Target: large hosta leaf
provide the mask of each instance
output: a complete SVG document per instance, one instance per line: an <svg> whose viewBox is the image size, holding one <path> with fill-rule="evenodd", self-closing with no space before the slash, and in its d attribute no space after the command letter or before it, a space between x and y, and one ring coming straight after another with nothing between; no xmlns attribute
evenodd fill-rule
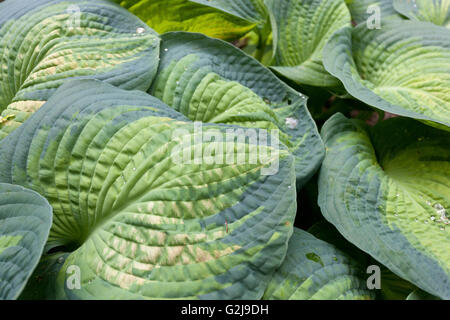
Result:
<svg viewBox="0 0 450 320"><path fill-rule="evenodd" d="M341 80L349 93L358 99L370 105L395 114L435 122L435 126L446 127L450 126L450 30L427 23L414 21L387 22L381 30L370 30L364 25L360 25L353 29L345 28L335 33L324 50L324 64L327 70Z"/></svg>
<svg viewBox="0 0 450 320"><path fill-rule="evenodd" d="M325 217L336 227L345 238L368 253L395 273L426 291L446 299L450 299L450 228L449 224L450 192L450 134L407 118L396 118L385 121L370 130L355 120L349 120L340 114L336 114L324 125L322 133L327 149L327 154L321 170L319 182L319 204Z"/></svg>
<svg viewBox="0 0 450 320"><path fill-rule="evenodd" d="M144 21L159 33L163 33L171 31L181 31L198 32L203 33L212 37L230 40L237 39L251 30L256 26L257 22L255 20L257 16L251 12L254 7L246 5L244 10L237 11L225 10L213 6L205 6L201 1L179 0L112 0L124 7Z"/></svg>
<svg viewBox="0 0 450 320"><path fill-rule="evenodd" d="M411 19L415 20L426 21L434 23L434 24L450 28L450 0L393 0L393 4L395 9L400 13L406 16Z"/></svg>
<svg viewBox="0 0 450 320"><path fill-rule="evenodd" d="M58 276L57 297L97 299L168 298L257 299L261 297L273 271L280 265L285 255L296 210L296 194L294 159L285 146L271 142L266 146L250 139L237 139L234 145L218 148L220 140L201 136L194 123L153 97L138 91L125 91L94 80L76 80L61 87L43 107L31 117L27 123L0 143L0 181L10 181L27 186L46 196L54 209L54 221L49 238L49 246L63 245L67 250L76 249L68 257ZM238 130L243 128L212 124L202 126L203 132L221 136L228 130ZM76 266L80 269L81 289L70 290L66 282ZM253 162L247 159L254 152L267 154L265 161ZM193 161L177 159L187 151L187 156L195 155ZM243 162L236 159L240 154L248 157ZM231 161L222 159L225 154L232 155ZM254 129L258 137L264 131ZM269 167L278 168L269 175Z"/></svg>
<svg viewBox="0 0 450 320"><path fill-rule="evenodd" d="M397 12L395 10L393 4L393 0L345 0L349 9L351 13L352 19L358 24L367 22L373 14L380 14L380 21L382 25L386 20L396 19L401 19ZM375 7L379 8L379 11L375 11L374 8Z"/></svg>
<svg viewBox="0 0 450 320"><path fill-rule="evenodd" d="M149 92L192 120L208 123L221 123L268 130L281 129L280 139L296 157L296 174L300 185L307 181L320 165L324 155L324 149L315 125L306 107L306 98L283 83L272 73L258 62L231 45L219 40L209 38L203 35L180 32L175 32L162 35L161 60L157 76Z"/></svg>
<svg viewBox="0 0 450 320"><path fill-rule="evenodd" d="M420 301L427 300L438 300L440 299L436 297L425 292L421 290L416 290L412 292L411 293L406 299L407 300L422 300Z"/></svg>
<svg viewBox="0 0 450 320"><path fill-rule="evenodd" d="M19 126L48 99L55 90L69 78L95 78L126 89L147 90L157 69L159 49L159 37L141 21L124 9L107 1L97 0L92 1L82 0L77 1L47 0L40 1L30 0L8 0L0 4L0 79L0 140Z"/></svg>
<svg viewBox="0 0 450 320"><path fill-rule="evenodd" d="M375 299L374 293L367 289L364 267L347 255L332 245L316 238L305 231L295 228L294 233L290 240L286 258L281 266L274 275L262 299L293 300L360 300Z"/></svg>
<svg viewBox="0 0 450 320"><path fill-rule="evenodd" d="M338 29L345 26L350 26L351 21L350 14L343 0L288 0L284 1L274 0L265 0L271 14L276 52L276 63L272 68L277 72L296 83L317 86L333 86L338 85L339 81L325 70L322 63L322 53L324 46L331 35Z"/></svg>
<svg viewBox="0 0 450 320"><path fill-rule="evenodd" d="M48 236L52 220L52 209L46 200L35 192L15 185L0 183L0 299L13 299L17 298L37 264L41 255Z"/></svg>

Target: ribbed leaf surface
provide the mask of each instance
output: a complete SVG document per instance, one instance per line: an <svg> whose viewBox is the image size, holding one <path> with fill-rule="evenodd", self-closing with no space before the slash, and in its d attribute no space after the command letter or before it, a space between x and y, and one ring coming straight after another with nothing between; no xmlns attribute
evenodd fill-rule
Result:
<svg viewBox="0 0 450 320"><path fill-rule="evenodd" d="M282 265L277 271L268 286L263 299L274 300L363 300L374 299L374 293L368 290L364 276L364 268L350 257L332 245L316 238L305 231L295 228L294 233L290 240L287 255Z"/></svg>
<svg viewBox="0 0 450 320"><path fill-rule="evenodd" d="M205 4L203 1L179 0L112 0L130 11L144 21L151 27L159 33L163 33L171 31L178 31L199 32L212 37L230 40L235 40L247 33L254 28L257 22L255 20L258 15L253 11L255 7L251 4L251 0L245 0L244 5L237 8L239 10L222 10L223 6L214 6L219 3L223 5L230 1L212 0Z"/></svg>
<svg viewBox="0 0 450 320"><path fill-rule="evenodd" d="M319 204L325 217L336 227L345 238L386 266L399 276L411 282L426 291L445 299L450 299L450 229L449 225L450 191L450 134L407 118L395 118L383 122L372 129L367 128L358 122L346 118L338 113L328 121L323 128L322 134L327 148L327 154L321 170L319 182Z"/></svg>
<svg viewBox="0 0 450 320"><path fill-rule="evenodd" d="M162 35L161 60L157 76L149 92L192 120L208 123L219 123L267 130L280 129L280 139L296 157L296 174L300 185L304 184L319 167L324 155L323 146L315 125L305 105L305 97L293 90L282 82L271 72L255 60L231 45L219 40L209 38L203 35L180 32L174 32Z"/></svg>
<svg viewBox="0 0 450 320"><path fill-rule="evenodd" d="M335 31L345 26L350 26L351 19L350 14L343 0L289 0L285 1L271 0L265 0L271 14L276 50L276 61L272 69L289 79L301 84L330 87L338 85L339 81L325 70L322 63L322 52L327 41Z"/></svg>
<svg viewBox="0 0 450 320"><path fill-rule="evenodd" d="M394 7L398 12L407 17L414 20L427 21L445 27L450 28L450 0L413 0L415 1L407 0L393 0Z"/></svg>

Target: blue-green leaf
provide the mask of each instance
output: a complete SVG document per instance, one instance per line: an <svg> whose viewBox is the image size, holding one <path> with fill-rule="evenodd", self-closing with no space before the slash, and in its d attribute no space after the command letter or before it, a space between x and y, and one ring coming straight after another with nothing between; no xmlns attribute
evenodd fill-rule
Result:
<svg viewBox="0 0 450 320"><path fill-rule="evenodd" d="M307 232L294 228L294 233L290 240L287 255L281 267L277 270L266 291L263 299L290 300L365 300L375 298L374 292L367 288L363 266L352 258L332 245L316 238Z"/></svg>
<svg viewBox="0 0 450 320"><path fill-rule="evenodd" d="M230 147L218 147L218 140L208 140L202 133L228 134L229 130L242 130L246 128L216 124L203 124L201 133L193 122L155 98L143 92L122 90L96 80L74 80L61 86L44 106L33 115L26 124L0 142L0 181L12 181L36 190L48 199L54 210L53 224L49 238L49 247L62 246L70 253L60 271L55 285L57 298L85 299L169 299L173 298L226 299L260 299L271 275L284 259L296 211L295 160L285 146L267 137L268 145L236 137ZM264 161L251 162L249 155L264 152L267 157ZM80 287L68 285L74 278L79 275ZM231 153L234 159L224 161L224 156ZM246 156L242 162L235 158L240 154ZM258 137L264 131L253 129Z"/></svg>
<svg viewBox="0 0 450 320"><path fill-rule="evenodd" d="M220 0L203 1L185 0L112 0L130 11L144 21L152 28L161 34L166 32L175 31L199 32L212 37L229 40L233 40L237 39L255 28L260 18L259 14L252 2L257 0L244 0L241 7L238 2L231 0L224 1ZM227 6L228 2L232 3L233 7Z"/></svg>
<svg viewBox="0 0 450 320"><path fill-rule="evenodd" d="M413 0L415 1L407 0L393 0L394 7L398 12L412 20L428 21L437 25L445 27L450 28L450 0Z"/></svg>
<svg viewBox="0 0 450 320"><path fill-rule="evenodd" d="M29 277L38 263L48 236L52 220L52 209L46 200L35 192L16 185L0 183L0 299L16 299L19 295L26 284Z"/></svg>
<svg viewBox="0 0 450 320"><path fill-rule="evenodd" d="M360 25L355 28L344 28L336 32L325 47L324 54L324 64L326 69L341 80L349 93L356 98L370 105L388 112L425 121L429 124L449 130L450 118L450 30L427 23L415 21L388 22L379 30L370 30L364 25Z"/></svg>
<svg viewBox="0 0 450 320"><path fill-rule="evenodd" d="M440 300L440 299L428 293L418 289L412 292L411 293L406 299L407 300Z"/></svg>
<svg viewBox="0 0 450 320"><path fill-rule="evenodd" d="M450 299L450 229L449 225L450 191L450 133L427 126L417 121L406 118L394 118L383 122L371 129L357 121L347 119L341 114L336 114L323 126L322 133L327 150L327 154L320 173L319 184L319 204L326 219L333 224L346 239L370 255L399 276L428 292L444 299Z"/></svg>
<svg viewBox="0 0 450 320"><path fill-rule="evenodd" d="M324 149L315 124L306 107L306 97L295 91L282 82L269 70L252 58L228 43L199 34L180 32L173 32L162 35L161 60L157 76L149 91L153 95L193 121L199 121L207 123L217 123L269 130L280 130L280 139L290 150L296 158L296 173L299 185L305 184L319 167L324 155Z"/></svg>
<svg viewBox="0 0 450 320"><path fill-rule="evenodd" d="M41 107L55 91L61 85L69 78L90 78L102 80L124 89L148 90L158 65L159 39L155 32L144 23L124 9L105 0L78 1L50 0L37 1L33 0L8 0L0 4L0 140L25 122L31 114Z"/></svg>

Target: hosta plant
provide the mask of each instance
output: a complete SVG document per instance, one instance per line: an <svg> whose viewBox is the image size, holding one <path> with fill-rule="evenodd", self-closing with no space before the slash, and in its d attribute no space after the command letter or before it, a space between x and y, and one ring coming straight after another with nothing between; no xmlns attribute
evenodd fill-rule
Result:
<svg viewBox="0 0 450 320"><path fill-rule="evenodd" d="M355 28L346 27L336 31L326 46L324 52L324 65L329 72L340 79L349 93L356 98L372 106L395 114L422 120L430 124L449 130L450 122L450 75L448 71L450 67L450 30L424 22L412 21L388 22L380 29L368 29L363 23Z"/></svg>
<svg viewBox="0 0 450 320"><path fill-rule="evenodd" d="M287 256L282 265L275 273L264 295L264 299L301 300L329 300L333 299L352 300L374 299L374 292L368 290L365 279L365 270L357 261L332 245L325 242L302 230L295 228L294 233L290 240Z"/></svg>
<svg viewBox="0 0 450 320"><path fill-rule="evenodd" d="M450 41L449 0L0 0L0 299L294 299L450 299L450 173Z"/></svg>
<svg viewBox="0 0 450 320"><path fill-rule="evenodd" d="M147 90L156 71L159 51L159 39L156 33L140 20L125 10L105 0L75 1L51 0L35 1L31 0L11 1L0 3L0 128L0 140L16 129L47 101L57 88L70 78L87 78L98 79L125 89Z"/></svg>
<svg viewBox="0 0 450 320"><path fill-rule="evenodd" d="M355 120L346 119L342 114L335 114L325 125L322 130L327 152L320 174L319 183L319 204L326 219L332 223L346 239L371 255L401 277L430 293L445 299L450 299L450 215L447 211L450 205L450 186L449 182L450 162L450 133L427 126L413 119L401 118L391 119L371 128Z"/></svg>
<svg viewBox="0 0 450 320"><path fill-rule="evenodd" d="M417 0L413 1L405 0L393 0L393 5L396 10L401 14L413 20L427 21L445 27L450 28L450 0Z"/></svg>
<svg viewBox="0 0 450 320"><path fill-rule="evenodd" d="M253 59L231 45L219 40L212 39L200 34L174 32L162 35L161 59L157 75L149 91L150 94L158 98L193 121L234 125L250 128L258 128L270 131L277 129L280 133L280 141L287 146L295 157L295 171L299 185L303 185L317 170L324 156L324 147L314 123L306 107L306 97L292 89L278 79L269 70Z"/></svg>
<svg viewBox="0 0 450 320"><path fill-rule="evenodd" d="M18 297L38 262L44 249L52 222L52 209L48 202L41 196L35 192L16 185L0 183L0 299L14 299Z"/></svg>

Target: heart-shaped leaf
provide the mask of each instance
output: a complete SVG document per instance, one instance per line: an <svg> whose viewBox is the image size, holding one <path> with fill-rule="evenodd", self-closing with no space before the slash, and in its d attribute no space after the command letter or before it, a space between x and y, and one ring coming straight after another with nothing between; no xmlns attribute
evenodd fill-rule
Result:
<svg viewBox="0 0 450 320"><path fill-rule="evenodd" d="M336 32L329 41L324 51L324 64L327 70L341 80L349 93L356 98L370 105L388 112L426 121L433 125L449 129L450 120L450 30L427 23L414 21L387 22L380 30L370 30L364 25L360 25L353 29L349 28L344 28Z"/></svg>
<svg viewBox="0 0 450 320"><path fill-rule="evenodd" d="M304 184L319 167L324 155L324 149L315 125L306 107L306 98L283 83L271 72L257 61L231 45L223 41L209 38L203 35L183 32L175 32L162 35L161 58L158 74L149 92L193 121L199 121L207 123L219 123L268 130L277 129L281 130L280 139L296 157L296 172L299 185Z"/></svg>
<svg viewBox="0 0 450 320"><path fill-rule="evenodd" d="M338 29L345 26L350 26L351 21L350 14L343 0L289 0L285 1L273 0L265 0L271 14L275 48L276 52L275 56L276 60L272 69L287 78L299 84L330 87L339 85L339 81L325 70L322 63L322 52L325 44L332 34Z"/></svg>
<svg viewBox="0 0 450 320"><path fill-rule="evenodd" d="M316 238L307 232L294 228L294 233L289 242L286 258L281 266L274 275L262 299L275 300L361 300L374 299L376 295L367 288L363 266L349 256L332 245Z"/></svg>
<svg viewBox="0 0 450 320"><path fill-rule="evenodd" d="M380 278L381 289L376 291L377 299L390 300L403 300L414 290L418 288L406 280L399 277L366 253L362 251L345 239L334 226L325 220L321 220L308 229L307 231L319 239L329 243L344 252L359 263L360 266L377 266L381 269L379 274ZM365 277L368 278L370 275L370 271Z"/></svg>
<svg viewBox="0 0 450 320"><path fill-rule="evenodd" d="M52 221L52 209L46 200L35 192L15 185L0 183L0 300L5 299L16 299L26 284L29 277L38 263L48 236Z"/></svg>
<svg viewBox="0 0 450 320"><path fill-rule="evenodd" d="M393 4L395 9L400 13L410 19L414 20L427 21L445 27L450 28L450 0L413 0L415 1L407 0L393 0Z"/></svg>
<svg viewBox="0 0 450 320"><path fill-rule="evenodd" d="M224 1L211 1L211 4L206 5L201 1L179 0L112 0L130 11L144 21L157 32L162 33L173 31L179 31L200 32L212 37L230 40L237 39L252 30L257 25L256 17L256 13L251 12L255 7L247 5L247 1L251 4L250 0L246 0L244 8L236 8L239 10L223 10L222 6L214 6L219 2L224 5Z"/></svg>
<svg viewBox="0 0 450 320"><path fill-rule="evenodd" d="M319 204L325 217L335 226L346 239L360 248L399 276L411 282L426 291L446 299L450 299L450 229L449 225L450 191L449 175L450 169L450 133L433 128L408 118L395 118L384 121L372 129L366 127L360 122L349 120L341 114L336 114L323 126L322 133L327 149L327 154L320 173L319 184Z"/></svg>
<svg viewBox="0 0 450 320"><path fill-rule="evenodd" d="M0 113L0 140L18 127L34 112L44 104L60 85L70 78L95 78L126 89L148 90L158 65L159 37L140 20L121 7L102 0L80 1L46 0L41 1L27 0L16 1L8 0L0 4Z"/></svg>
<svg viewBox="0 0 450 320"><path fill-rule="evenodd" d="M57 298L110 299L167 298L257 299L261 297L273 271L280 265L285 255L296 210L296 196L294 159L287 149L270 136L257 141L238 138L246 128L214 124L199 126L156 99L140 91L125 91L95 80L75 80L62 86L41 109L30 118L26 125L15 131L0 143L0 180L26 185L46 196L54 209L54 220L48 244L73 250L60 271L57 282ZM250 128L258 138L269 133ZM250 156L256 154L259 161L252 162Z"/></svg>
<svg viewBox="0 0 450 320"><path fill-rule="evenodd" d="M264 0L190 0L193 2L216 8L220 10L241 18L247 21L252 22L258 25L266 23L268 13L265 5L264 4Z"/></svg>

